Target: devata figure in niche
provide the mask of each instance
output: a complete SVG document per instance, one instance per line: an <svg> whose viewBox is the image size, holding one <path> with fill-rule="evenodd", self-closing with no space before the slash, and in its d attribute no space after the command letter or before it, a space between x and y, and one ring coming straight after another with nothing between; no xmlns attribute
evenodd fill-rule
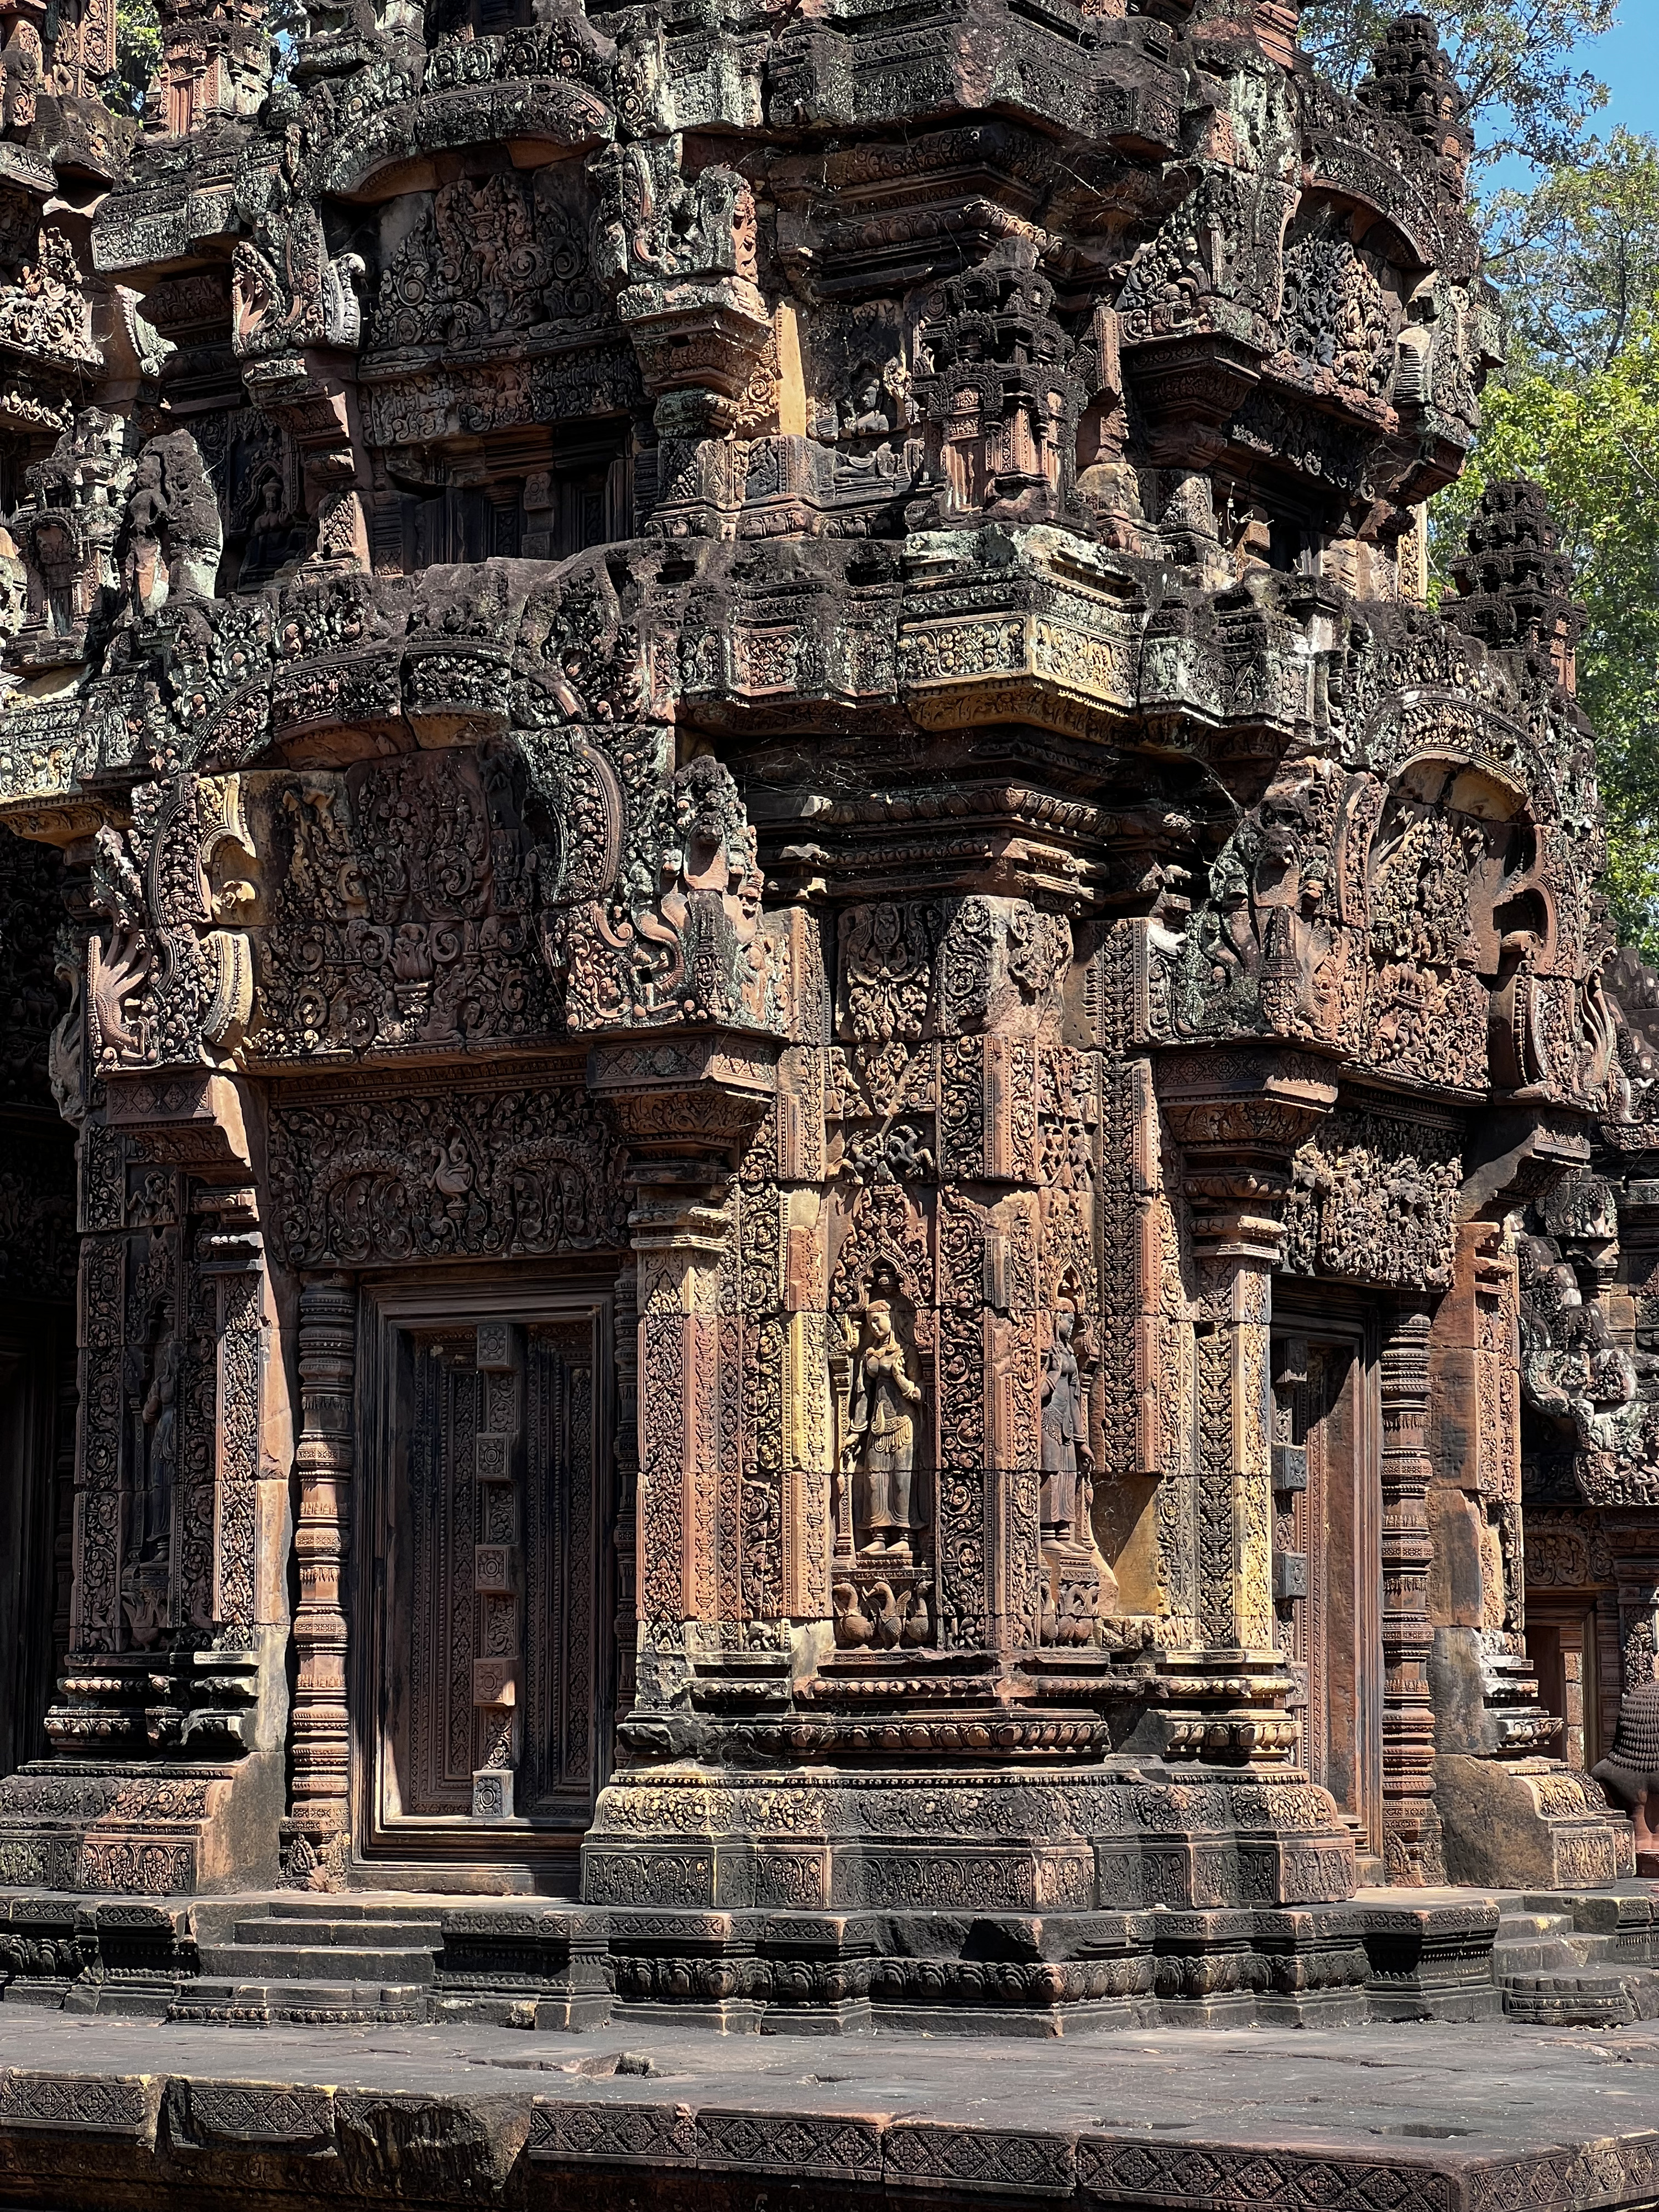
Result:
<svg viewBox="0 0 1659 2212"><path fill-rule="evenodd" d="M130 1376L131 1473L127 1527L127 1565L122 1581L122 1598L133 1644L142 1650L155 1644L167 1622L171 1571L173 1499L178 1467L178 1406L180 1361L176 1335L164 1320L151 1359L138 1361Z"/></svg>
<svg viewBox="0 0 1659 2212"><path fill-rule="evenodd" d="M1093 1468L1086 1443L1085 1410L1081 1375L1074 1344L1077 1316L1072 1309L1061 1307L1054 1318L1054 1340L1046 1356L1042 1398L1042 1485L1041 1520L1044 1537L1066 1544L1074 1540L1081 1498L1085 1496Z"/></svg>
<svg viewBox="0 0 1659 2212"><path fill-rule="evenodd" d="M142 1448L143 1488L141 1499L138 1555L142 1561L149 1562L165 1557L170 1542L172 1499L177 1459L177 1401L179 1361L175 1336L169 1330L158 1343L153 1372L139 1413L144 1435Z"/></svg>
<svg viewBox="0 0 1659 2212"><path fill-rule="evenodd" d="M854 1495L860 1551L904 1559L910 1556L915 1414L923 1393L907 1370L905 1350L894 1334L890 1305L877 1298L866 1309L861 1347L854 1370L849 1403L848 1470L858 1469L863 1477Z"/></svg>

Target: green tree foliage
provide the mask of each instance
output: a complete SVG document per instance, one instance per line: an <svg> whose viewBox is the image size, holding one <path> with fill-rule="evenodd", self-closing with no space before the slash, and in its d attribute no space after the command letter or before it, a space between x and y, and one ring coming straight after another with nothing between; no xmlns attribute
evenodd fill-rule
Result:
<svg viewBox="0 0 1659 2212"><path fill-rule="evenodd" d="M1596 730L1601 778L1608 809L1611 852L1605 886L1620 934L1659 961L1659 140L1621 132L1547 176L1530 196L1504 195L1492 206L1493 274L1502 282L1510 327L1510 362L1485 397L1483 428L1469 469L1434 505L1436 564L1449 569L1469 512L1487 480L1521 473L1540 482L1580 572L1579 591L1591 617L1579 654L1579 696Z"/></svg>
<svg viewBox="0 0 1659 2212"><path fill-rule="evenodd" d="M103 88L106 103L118 114L137 117L142 114L148 88L161 57L160 22L154 0L116 0L116 72Z"/></svg>
<svg viewBox="0 0 1659 2212"><path fill-rule="evenodd" d="M1574 66L1573 48L1613 27L1619 0L1416 0L1417 10L1432 18L1469 101L1469 120L1476 136L1475 171L1515 155L1543 167L1567 163L1586 118L1607 101L1607 89L1593 75ZM1316 69L1349 90L1363 78L1388 21L1402 11L1401 0L1307 0L1300 43Z"/></svg>
<svg viewBox="0 0 1659 2212"><path fill-rule="evenodd" d="M1487 272L1504 294L1510 372L1524 374L1531 368L1583 376L1607 368L1616 361L1659 295L1659 141L1620 129L1604 144L1589 140L1571 165L1556 168L1529 193L1498 191L1486 202Z"/></svg>

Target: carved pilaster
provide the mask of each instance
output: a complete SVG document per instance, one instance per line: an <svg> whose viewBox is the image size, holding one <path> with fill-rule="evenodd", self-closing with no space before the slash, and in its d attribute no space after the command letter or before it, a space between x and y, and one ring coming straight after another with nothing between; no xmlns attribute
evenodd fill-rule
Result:
<svg viewBox="0 0 1659 2212"><path fill-rule="evenodd" d="M1296 1055L1231 1049L1169 1054L1156 1073L1159 1100L1182 1149L1183 1183L1200 1285L1195 1480L1197 1649L1173 1657L1168 1750L1189 1755L1284 1759L1296 1741L1295 1725L1282 1712L1290 1680L1274 1648L1272 1544L1271 1366L1272 1273L1279 1261L1293 1152L1337 1096L1321 1064Z"/></svg>
<svg viewBox="0 0 1659 2212"><path fill-rule="evenodd" d="M589 1086L605 1100L626 1148L624 1173L635 1194L629 1225L636 1260L638 1460L635 1510L636 1651L634 1719L619 1741L663 1748L684 1738L699 1675L721 1675L727 1656L748 1652L753 1642L742 1621L738 1581L721 1570L721 1438L729 1407L741 1404L741 1344L718 1310L721 1263L732 1224L730 1184L738 1158L775 1091L776 1049L768 1039L714 1030L658 1036L647 1043L608 1042L592 1053Z"/></svg>
<svg viewBox="0 0 1659 2212"><path fill-rule="evenodd" d="M617 1718L625 1719L634 1705L636 1682L638 1496L640 1474L638 1274L632 1261L621 1268L616 1282L613 1359L616 1384L614 1550L616 1582L615 1640L617 1668Z"/></svg>
<svg viewBox="0 0 1659 2212"><path fill-rule="evenodd" d="M283 1826L282 1880L285 1886L322 1890L343 1887L349 1825L349 1719L347 1705L348 1623L343 1596L354 1458L354 1387L356 1366L356 1291L348 1276L328 1274L307 1279L301 1293L298 1357L302 1430L296 1454L300 1494L295 1541L301 1592L294 1626L297 1676L291 1724L290 1814Z"/></svg>
<svg viewBox="0 0 1659 2212"><path fill-rule="evenodd" d="M1425 1303L1401 1298L1395 1309L1381 1358L1384 1699L1382 1746L1385 1859L1390 1881L1409 1886L1430 1885L1445 1881L1440 1822L1431 1798L1435 1722L1427 1671L1432 1641L1429 1609L1429 1577L1433 1554L1426 1500L1432 1469L1427 1446L1431 1320Z"/></svg>
<svg viewBox="0 0 1659 2212"><path fill-rule="evenodd" d="M290 1445L279 1366L266 1356L274 1324L240 1085L216 1072L107 1075L100 1138L81 1147L81 1375L70 1649L58 1698L46 1720L53 1760L0 1783L0 1841L18 1878L43 1886L155 1893L222 1886L237 1875L267 1881L275 1870L282 1788L285 1595L271 1547ZM120 1818L110 1818L112 1781L119 1777Z"/></svg>
<svg viewBox="0 0 1659 2212"><path fill-rule="evenodd" d="M1430 1598L1434 1640L1430 1685L1437 1714L1437 1748L1484 1757L1525 1755L1552 1749L1559 1723L1539 1705L1537 1681L1525 1649L1516 1265L1499 1223L1477 1219L1459 1225L1451 1289L1434 1317L1430 1373L1430 1444L1434 1472L1428 1507L1435 1562Z"/></svg>

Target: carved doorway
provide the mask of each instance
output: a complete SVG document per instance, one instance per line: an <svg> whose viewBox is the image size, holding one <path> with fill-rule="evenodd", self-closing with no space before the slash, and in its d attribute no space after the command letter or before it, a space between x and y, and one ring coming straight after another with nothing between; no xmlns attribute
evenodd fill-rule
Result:
<svg viewBox="0 0 1659 2212"><path fill-rule="evenodd" d="M1331 1794L1355 1836L1363 1880L1382 1879L1382 1724L1384 1676L1382 1626L1380 1427L1374 1334L1359 1315L1346 1327L1327 1313L1304 1321L1295 1306L1277 1297L1273 1350L1273 1567L1279 1645L1296 1684L1290 1705L1300 1729L1299 1762Z"/></svg>
<svg viewBox="0 0 1659 2212"><path fill-rule="evenodd" d="M1598 1611L1595 1593L1553 1589L1540 1596L1528 1589L1526 1598L1525 1645L1538 1677L1540 1706L1560 1719L1564 1726L1554 1751L1566 1765L1585 1771L1593 1767L1611 1747L1601 1742L1598 1689Z"/></svg>
<svg viewBox="0 0 1659 2212"><path fill-rule="evenodd" d="M427 1282L374 1289L365 1301L364 1491L358 1558L357 1856L409 1862L431 1882L574 1889L580 1844L607 1767L611 1714L609 1301L559 1290Z"/></svg>

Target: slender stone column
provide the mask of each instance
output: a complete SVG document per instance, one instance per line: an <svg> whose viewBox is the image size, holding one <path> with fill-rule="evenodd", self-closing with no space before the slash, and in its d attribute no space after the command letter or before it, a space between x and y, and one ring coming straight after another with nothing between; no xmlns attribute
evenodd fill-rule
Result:
<svg viewBox="0 0 1659 2212"><path fill-rule="evenodd" d="M356 1360L356 1290L348 1277L331 1273L307 1279L301 1294L298 1360L302 1428L296 1455L301 1494L295 1542L301 1592L293 1631L299 1666L291 1721L292 1771L289 1818L283 1823L282 1880L285 1885L319 1890L342 1887L349 1833L349 1722L347 1698L348 1623L343 1603L343 1579L349 1548L351 1483L354 1468L353 1395Z"/></svg>
<svg viewBox="0 0 1659 2212"><path fill-rule="evenodd" d="M1381 1358L1384 1699L1382 1744L1385 1860L1390 1881L1410 1886L1432 1885L1445 1881L1440 1821L1431 1797L1435 1722L1427 1671L1432 1644L1428 1578L1433 1555L1426 1502L1432 1469L1427 1443L1431 1318L1426 1303L1402 1297L1395 1307Z"/></svg>

